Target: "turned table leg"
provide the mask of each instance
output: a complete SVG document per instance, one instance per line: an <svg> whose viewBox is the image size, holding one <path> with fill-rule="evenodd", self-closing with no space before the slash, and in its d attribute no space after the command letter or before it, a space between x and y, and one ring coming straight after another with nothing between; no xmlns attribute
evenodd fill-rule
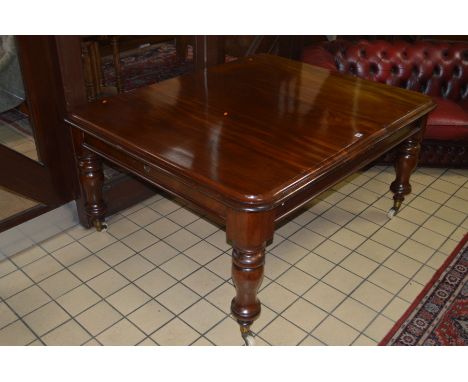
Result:
<svg viewBox="0 0 468 382"><path fill-rule="evenodd" d="M84 194L85 206L85 211L91 224L93 224L98 231L107 228L104 222L105 212L106 214L106 206L102 194L103 196L102 188L103 190L104 177L101 158L97 155L88 150L83 149L83 155L79 158L78 163L81 186Z"/></svg>
<svg viewBox="0 0 468 382"><path fill-rule="evenodd" d="M398 156L395 162L396 179L390 184L390 189L394 194L393 198L395 203L388 213L388 217L391 218L396 215L400 208L405 196L411 192L411 186L409 182L411 174L416 167L418 161L420 149L420 144L424 132L424 128L417 133L409 138L400 145L398 151ZM425 120L421 123L425 124Z"/></svg>
<svg viewBox="0 0 468 382"><path fill-rule="evenodd" d="M271 212L245 213L247 212L235 212L228 214L227 225L227 232L228 240L232 241L233 248L232 261L232 279L236 290L236 294L231 303L231 312L236 319L240 326L241 333L247 345L253 345L253 337L251 333L250 328L255 319L260 315L261 305L257 297L257 293L263 279L266 243L273 237L274 226L273 225L273 216Z"/></svg>

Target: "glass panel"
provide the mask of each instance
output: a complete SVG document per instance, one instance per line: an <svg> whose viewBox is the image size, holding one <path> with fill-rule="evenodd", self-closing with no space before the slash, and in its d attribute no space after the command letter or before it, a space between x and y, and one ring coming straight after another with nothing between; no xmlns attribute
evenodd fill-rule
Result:
<svg viewBox="0 0 468 382"><path fill-rule="evenodd" d="M0 186L0 221L21 212L29 209L39 204L38 202L24 197L20 195L6 189Z"/></svg>
<svg viewBox="0 0 468 382"><path fill-rule="evenodd" d="M21 74L14 36L0 36L0 144L8 147L34 160L38 159L32 124L30 120L24 87Z"/></svg>

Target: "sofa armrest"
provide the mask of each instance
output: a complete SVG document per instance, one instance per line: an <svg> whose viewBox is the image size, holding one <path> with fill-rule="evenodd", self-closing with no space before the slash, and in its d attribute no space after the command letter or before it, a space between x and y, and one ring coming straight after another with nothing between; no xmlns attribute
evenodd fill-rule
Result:
<svg viewBox="0 0 468 382"><path fill-rule="evenodd" d="M302 61L309 64L314 65L337 72L337 68L334 57L323 45L313 45L307 47L302 51L302 55L301 60Z"/></svg>

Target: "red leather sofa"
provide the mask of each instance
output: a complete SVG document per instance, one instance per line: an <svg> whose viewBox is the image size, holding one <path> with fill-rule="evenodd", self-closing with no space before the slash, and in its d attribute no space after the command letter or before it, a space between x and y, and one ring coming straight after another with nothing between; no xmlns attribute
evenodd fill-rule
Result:
<svg viewBox="0 0 468 382"><path fill-rule="evenodd" d="M438 106L428 117L426 132L421 147L420 166L468 167L468 43L462 42L453 43L420 41L412 43L401 41L362 40L357 42L336 40L304 48L302 54L302 61L311 64L374 81L421 92L433 97ZM397 151L393 150L381 158L380 162L392 163Z"/></svg>

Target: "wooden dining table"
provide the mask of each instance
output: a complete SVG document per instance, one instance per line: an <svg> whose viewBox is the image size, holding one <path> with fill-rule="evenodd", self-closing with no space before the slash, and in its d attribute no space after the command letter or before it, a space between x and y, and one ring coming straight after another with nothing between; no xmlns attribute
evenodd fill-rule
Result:
<svg viewBox="0 0 468 382"><path fill-rule="evenodd" d="M388 217L397 213L405 196L411 191L409 180L418 160L419 144L424 131L427 114L435 107L432 99L422 94L337 73L321 68L271 55L257 55L195 72L78 107L69 114L67 121L72 129L82 194L86 202L86 212L90 223L100 230L106 217L106 205L102 195L103 178L102 159L109 161L140 178L181 199L225 227L227 240L232 244L232 279L235 286L235 295L231 304L231 312L240 325L242 335L248 344L252 343L251 325L260 314L261 304L256 295L264 272L266 246L273 238L275 227L312 199L396 146L400 147L395 166L395 180L390 186L394 200Z"/></svg>

